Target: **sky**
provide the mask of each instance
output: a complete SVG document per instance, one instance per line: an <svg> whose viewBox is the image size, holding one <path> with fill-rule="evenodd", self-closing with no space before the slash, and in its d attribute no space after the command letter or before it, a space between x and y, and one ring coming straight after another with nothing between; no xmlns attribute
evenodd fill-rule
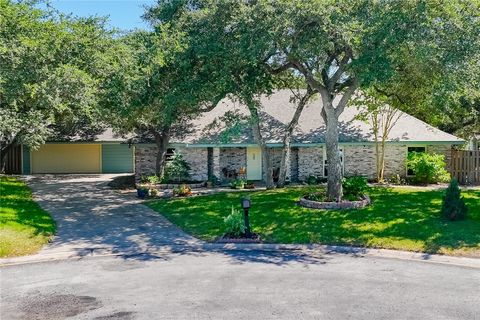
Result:
<svg viewBox="0 0 480 320"><path fill-rule="evenodd" d="M109 24L113 27L125 30L129 30L137 28L142 29L148 29L148 24L142 21L141 17L144 11L143 6L155 3L155 0L50 0L51 6L64 13L72 13L77 16L90 16L94 15L101 16L109 16Z"/></svg>

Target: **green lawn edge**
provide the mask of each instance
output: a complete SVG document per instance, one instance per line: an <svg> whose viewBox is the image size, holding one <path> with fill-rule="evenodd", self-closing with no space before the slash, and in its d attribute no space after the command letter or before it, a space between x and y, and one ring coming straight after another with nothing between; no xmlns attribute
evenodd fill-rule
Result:
<svg viewBox="0 0 480 320"><path fill-rule="evenodd" d="M56 228L55 223L50 214L41 208L32 198L32 194L30 188L23 182L14 177L4 176L0 176L0 257L12 257L33 254L42 248L54 235Z"/></svg>
<svg viewBox="0 0 480 320"><path fill-rule="evenodd" d="M268 191L244 192L228 192L183 198L149 200L145 204L162 215L188 233L202 240L213 241L225 232L223 220L230 212L232 206L239 209L241 197L249 196L252 201L250 219L254 232L259 233L267 243L345 245L456 255L480 256L480 190L465 190L462 194L470 210L467 220L451 222L444 219L439 215L444 190L436 190L414 187L399 187L391 188L378 187L369 189L372 205L364 209L350 210L317 210L300 207L296 203L302 194L309 192L311 188L287 188Z"/></svg>

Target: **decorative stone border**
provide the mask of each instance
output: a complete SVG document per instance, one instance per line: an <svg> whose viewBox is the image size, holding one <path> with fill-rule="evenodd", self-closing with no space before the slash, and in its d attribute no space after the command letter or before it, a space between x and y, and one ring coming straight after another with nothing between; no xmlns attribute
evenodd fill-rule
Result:
<svg viewBox="0 0 480 320"><path fill-rule="evenodd" d="M192 189L196 189L203 188L205 187L205 183L203 182L199 183L187 183L169 184L159 184L153 185L150 187L155 188L161 190L169 189L173 189L178 187L182 185L185 185L191 188Z"/></svg>
<svg viewBox="0 0 480 320"><path fill-rule="evenodd" d="M309 208L316 209L358 209L363 208L370 204L371 202L370 198L366 194L362 200L354 201L330 202L321 202L310 200L304 198L300 198L299 205Z"/></svg>

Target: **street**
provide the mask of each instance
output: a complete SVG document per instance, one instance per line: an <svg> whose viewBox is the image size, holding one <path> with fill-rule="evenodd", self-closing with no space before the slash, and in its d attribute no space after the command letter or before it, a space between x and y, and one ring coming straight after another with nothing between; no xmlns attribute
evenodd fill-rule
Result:
<svg viewBox="0 0 480 320"><path fill-rule="evenodd" d="M480 270L433 263L337 254L320 254L291 251L220 251L200 252L180 251L168 253L146 255L97 257L2 267L1 272L1 319L233 319L480 319Z"/></svg>

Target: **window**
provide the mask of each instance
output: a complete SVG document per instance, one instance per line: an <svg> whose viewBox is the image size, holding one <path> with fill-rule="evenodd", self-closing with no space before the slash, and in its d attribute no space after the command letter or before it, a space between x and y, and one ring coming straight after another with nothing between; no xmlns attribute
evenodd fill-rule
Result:
<svg viewBox="0 0 480 320"><path fill-rule="evenodd" d="M175 152L175 148L168 148L166 153L165 160L167 162L171 161Z"/></svg>
<svg viewBox="0 0 480 320"><path fill-rule="evenodd" d="M414 152L421 153L425 153L426 151L426 147L424 146L414 146L412 147L408 147L407 150L407 157L410 153ZM407 176L413 176L414 174L413 170L411 168L407 168Z"/></svg>
<svg viewBox="0 0 480 320"><path fill-rule="evenodd" d="M328 176L328 165L326 153L326 148L323 148L323 160L324 164L323 169L324 172L323 173L325 177ZM342 147L339 148L341 162L342 176L344 172L344 152Z"/></svg>

